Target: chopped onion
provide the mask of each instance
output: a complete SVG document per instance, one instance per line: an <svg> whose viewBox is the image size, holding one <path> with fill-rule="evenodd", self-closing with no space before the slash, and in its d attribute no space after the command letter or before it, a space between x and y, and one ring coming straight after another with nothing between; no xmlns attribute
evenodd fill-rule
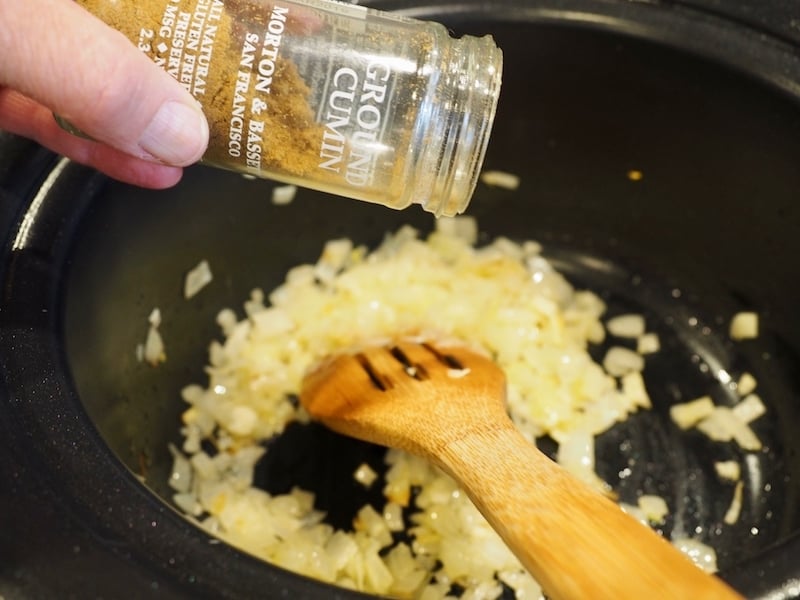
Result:
<svg viewBox="0 0 800 600"><path fill-rule="evenodd" d="M357 531L363 531L378 542L380 548L388 546L392 543L392 537L388 526L382 515L375 510L371 505L367 504L362 507L358 512L354 522L354 529Z"/></svg>
<svg viewBox="0 0 800 600"><path fill-rule="evenodd" d="M389 530L393 532L399 532L404 530L405 526L403 515L403 509L399 504L389 501L384 505L383 516Z"/></svg>
<svg viewBox="0 0 800 600"><path fill-rule="evenodd" d="M714 549L698 540L687 538L679 538L672 540L672 544L689 558L693 563L706 572L713 573L717 571L717 558Z"/></svg>
<svg viewBox="0 0 800 600"><path fill-rule="evenodd" d="M643 316L639 314L623 314L608 320L606 326L609 333L618 337L629 338L639 338L645 334L645 321Z"/></svg>
<svg viewBox="0 0 800 600"><path fill-rule="evenodd" d="M144 346L143 354L144 360L148 362L150 365L155 366L166 361L165 345L161 336L156 326L150 325Z"/></svg>
<svg viewBox="0 0 800 600"><path fill-rule="evenodd" d="M456 369L452 368L447 370L448 377L455 379L459 379L465 377L471 372L469 368Z"/></svg>
<svg viewBox="0 0 800 600"><path fill-rule="evenodd" d="M688 429L713 413L714 409L714 405L710 396L704 396L685 403L676 404L670 407L670 415L672 420L682 429Z"/></svg>
<svg viewBox="0 0 800 600"><path fill-rule="evenodd" d="M716 406L712 413L697 424L697 428L712 440L725 442L735 440L743 449L753 451L761 449L761 443L750 427L736 416L731 408L723 406Z"/></svg>
<svg viewBox="0 0 800 600"><path fill-rule="evenodd" d="M294 200L298 190L297 186L293 185L274 186L272 193L271 200L274 205L288 205Z"/></svg>
<svg viewBox="0 0 800 600"><path fill-rule="evenodd" d="M654 333L645 333L637 338L637 352L641 354L652 354L658 352L660 349L660 340L658 334Z"/></svg>
<svg viewBox="0 0 800 600"><path fill-rule="evenodd" d="M232 406L226 425L228 430L235 435L244 437L251 435L255 428L258 420L258 414L254 409L248 406L240 405Z"/></svg>
<svg viewBox="0 0 800 600"><path fill-rule="evenodd" d="M515 592L515 597L522 600L544 598L543 591L537 582L526 572L519 570L512 570L508 571L503 571L498 574L498 578Z"/></svg>
<svg viewBox="0 0 800 600"><path fill-rule="evenodd" d="M757 419L766 413L766 408L759 396L755 394L750 394L745 397L731 409L734 415L743 422L748 424Z"/></svg>
<svg viewBox="0 0 800 600"><path fill-rule="evenodd" d="M620 508L627 514L636 520L643 525L648 526L650 525L649 521L643 510L638 506L634 506L623 502L619 504Z"/></svg>
<svg viewBox="0 0 800 600"><path fill-rule="evenodd" d="M723 519L726 524L731 525L735 524L739 519L742 507L743 486L743 482L739 481L735 486L730 506L726 512Z"/></svg>
<svg viewBox="0 0 800 600"><path fill-rule="evenodd" d="M423 568L413 555L410 547L404 543L398 543L386 556L385 562L393 578L392 590L396 595L411 597L425 584L428 578L427 570Z"/></svg>
<svg viewBox="0 0 800 600"><path fill-rule="evenodd" d="M666 501L662 497L654 495L644 495L638 498L638 506L642 512L646 517L648 522L654 524L663 524L669 511Z"/></svg>
<svg viewBox="0 0 800 600"><path fill-rule="evenodd" d="M611 492L610 486L598 476L595 470L595 452L594 437L588 430L573 430L566 439L559 444L556 461L563 467L592 487L607 495Z"/></svg>
<svg viewBox="0 0 800 600"><path fill-rule="evenodd" d="M378 474L372 469L370 465L366 463L362 463L355 471L353 474L353 478L359 483L368 489L374 483L378 476Z"/></svg>
<svg viewBox="0 0 800 600"><path fill-rule="evenodd" d="M502 171L494 170L489 170L487 171L483 171L480 178L483 183L490 186L499 187L510 190L517 190L520 184L520 178L516 175Z"/></svg>
<svg viewBox="0 0 800 600"><path fill-rule="evenodd" d="M628 397L634 406L648 409L652 407L651 400L645 386L644 379L640 372L634 371L626 374L621 377L621 381L623 393Z"/></svg>
<svg viewBox="0 0 800 600"><path fill-rule="evenodd" d="M461 243L472 244L476 243L478 236L478 227L477 222L473 217L460 216L455 217L446 217L437 219L435 225L437 233L446 235Z"/></svg>
<svg viewBox="0 0 800 600"><path fill-rule="evenodd" d="M735 340L739 340L757 338L759 331L759 321L757 313L753 312L739 312L732 318L730 326L730 337Z"/></svg>
<svg viewBox="0 0 800 600"><path fill-rule="evenodd" d="M737 391L739 395L743 397L751 393L756 389L757 385L757 381L753 375L745 371L740 377L737 383Z"/></svg>
<svg viewBox="0 0 800 600"><path fill-rule="evenodd" d="M610 333L626 337L639 352L620 346L611 348L601 365L593 360L588 345L603 341L605 303L593 292L576 290L541 253L540 244L500 238L477 248L478 228L474 218L437 219L435 231L424 240L408 225L388 235L372 253L348 239L330 240L316 261L290 268L282 284L267 294L256 288L244 303L244 318L227 308L216 317L225 339L209 343L208 383L188 386L181 393L188 405L182 416L183 452L174 451L175 504L213 534L250 553L288 569L347 588L380 595L430 600L448 598L455 585L466 598L497 598L502 592L501 581L525 598L542 598L541 589L452 479L422 459L393 449L386 452L387 473L380 477L365 463L352 476L366 486L380 484L386 503L379 510L368 504L359 510L351 528L336 530L314 506L314 495L299 488L277 496L253 486L253 474L265 441L281 433L290 422L309 420L296 401L305 373L323 358L359 343L383 343L405 333L414 339L468 342L497 362L507 376L507 410L524 437L532 442L547 434L559 444L558 461L577 476L610 496L612 490L594 471L594 437L651 403L643 378L644 354L659 348L657 335L644 333L644 321L632 314L610 324ZM653 523L663 519L665 502L643 495L639 506L628 509ZM451 369L450 376L468 376L468 369ZM688 423L695 424L711 413L691 416ZM150 326L157 329L161 314L153 314ZM740 431L729 439L744 439Z"/></svg>
<svg viewBox="0 0 800 600"><path fill-rule="evenodd" d="M192 493L177 493L172 496L173 500L177 507L187 514L196 517L202 514L202 506L197 501L196 495Z"/></svg>
<svg viewBox="0 0 800 600"><path fill-rule="evenodd" d="M206 260L202 260L198 265L188 272L185 278L184 287L184 298L189 299L193 297L213 280L213 276L209 264Z"/></svg>
<svg viewBox="0 0 800 600"><path fill-rule="evenodd" d="M192 467L189 461L174 445L170 444L169 449L173 457L173 466L169 481L169 484L176 492L183 493L189 492L191 488Z"/></svg>
<svg viewBox="0 0 800 600"><path fill-rule="evenodd" d="M720 478L731 481L738 481L741 476L741 466L736 460L730 460L726 461L719 461L714 463L715 471Z"/></svg>
<svg viewBox="0 0 800 600"><path fill-rule="evenodd" d="M607 352L603 361L603 366L608 373L613 376L621 376L633 372L641 372L644 368L644 360L641 355L627 348L619 346L612 346Z"/></svg>
<svg viewBox="0 0 800 600"><path fill-rule="evenodd" d="M289 333L295 329L295 322L291 316L285 311L281 309L272 307L261 311L251 315L250 319L256 332L260 335L264 337L278 336Z"/></svg>
<svg viewBox="0 0 800 600"><path fill-rule="evenodd" d="M321 282L327 284L331 282L345 266L350 255L353 249L353 243L348 239L340 239L327 242L319 259L314 266L314 276Z"/></svg>
<svg viewBox="0 0 800 600"><path fill-rule="evenodd" d="M151 312L148 317L148 321L151 326L156 328L160 327L162 318L160 309L156 306Z"/></svg>

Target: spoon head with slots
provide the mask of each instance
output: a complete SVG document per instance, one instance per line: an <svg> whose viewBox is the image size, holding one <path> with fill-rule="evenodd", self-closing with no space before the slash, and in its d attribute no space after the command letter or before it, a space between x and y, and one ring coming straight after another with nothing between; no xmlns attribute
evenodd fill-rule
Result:
<svg viewBox="0 0 800 600"><path fill-rule="evenodd" d="M300 400L311 416L335 431L370 442L403 449L435 459L436 450L478 428L512 426L504 409L505 389L505 376L493 361L465 347L457 346L435 346L428 343L398 342L390 345L369 348L353 353L339 355L326 362L307 376L303 383Z"/></svg>

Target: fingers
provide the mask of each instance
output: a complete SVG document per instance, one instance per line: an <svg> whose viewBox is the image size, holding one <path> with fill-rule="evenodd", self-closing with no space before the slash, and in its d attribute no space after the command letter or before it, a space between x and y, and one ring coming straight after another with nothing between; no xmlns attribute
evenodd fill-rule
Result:
<svg viewBox="0 0 800 600"><path fill-rule="evenodd" d="M136 158L177 166L184 166L197 161L205 151L208 139L208 124L198 104L180 84L154 64L121 34L111 29L70 0L0 0L0 85L17 90L58 114L96 140ZM99 152L100 147L74 143L69 149L81 152ZM44 126L40 123L38 132L42 135ZM110 157L110 163L120 162Z"/></svg>
<svg viewBox="0 0 800 600"><path fill-rule="evenodd" d="M164 165L134 157L103 144L71 135L57 125L50 110L17 92L0 87L0 129L32 139L44 146L75 161L95 168L118 180L142 187L157 189L161 189L173 186L180 180L183 170L178 167Z"/></svg>

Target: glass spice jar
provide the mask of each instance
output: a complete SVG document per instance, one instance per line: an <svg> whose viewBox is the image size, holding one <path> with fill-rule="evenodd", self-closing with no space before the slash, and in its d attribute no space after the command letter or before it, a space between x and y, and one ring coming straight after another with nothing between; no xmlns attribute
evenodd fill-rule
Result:
<svg viewBox="0 0 800 600"><path fill-rule="evenodd" d="M401 209L415 202L436 215L452 216L463 211L471 198L486 149L501 84L502 54L490 36L452 38L442 24L415 20L351 4L326 0L78 0L79 4L131 39L139 48L186 87L202 105L210 126L210 141L203 163Z"/></svg>

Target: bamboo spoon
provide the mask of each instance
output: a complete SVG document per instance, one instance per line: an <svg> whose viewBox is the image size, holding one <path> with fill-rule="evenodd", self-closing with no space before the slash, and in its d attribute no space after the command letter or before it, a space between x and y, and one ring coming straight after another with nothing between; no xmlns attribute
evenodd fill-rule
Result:
<svg viewBox="0 0 800 600"><path fill-rule="evenodd" d="M335 357L307 376L299 399L311 416L337 432L371 442L403 449L427 458L455 478L515 554L553 600L575 600L664 598L699 600L740 598L725 582L702 571L663 538L622 511L616 504L582 483L537 450L517 430L504 411L505 377L494 362L463 347L448 347L440 350L428 344L401 343Z"/></svg>

